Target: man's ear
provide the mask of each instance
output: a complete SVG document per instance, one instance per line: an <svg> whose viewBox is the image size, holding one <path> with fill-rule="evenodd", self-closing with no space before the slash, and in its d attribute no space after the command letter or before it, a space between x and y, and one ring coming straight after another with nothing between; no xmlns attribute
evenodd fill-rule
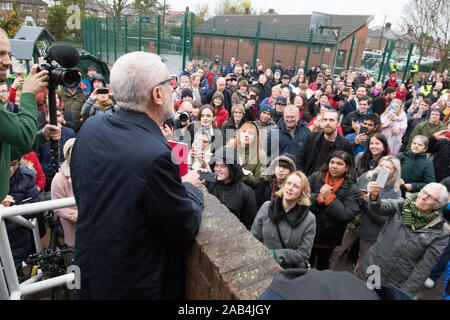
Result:
<svg viewBox="0 0 450 320"><path fill-rule="evenodd" d="M161 88L157 87L155 88L154 88L151 94L151 97L155 104L158 105L163 105L164 103L163 98L163 94Z"/></svg>

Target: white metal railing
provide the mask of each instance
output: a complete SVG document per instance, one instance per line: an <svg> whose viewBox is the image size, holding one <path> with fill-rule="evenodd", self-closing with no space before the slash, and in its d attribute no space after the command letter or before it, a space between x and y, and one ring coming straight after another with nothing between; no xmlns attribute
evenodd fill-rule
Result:
<svg viewBox="0 0 450 320"><path fill-rule="evenodd" d="M0 300L20 300L21 296L46 290L50 288L66 284L72 283L75 277L73 272L57 277L39 281L42 277L42 273L38 270L37 274L31 278L19 284L18 278L11 249L4 219L7 219L28 228L32 229L36 247L36 252L41 253L42 249L38 226L36 219L31 222L19 215L36 213L61 208L68 207L76 205L74 197L59 199L7 207L0 206L0 296Z"/></svg>

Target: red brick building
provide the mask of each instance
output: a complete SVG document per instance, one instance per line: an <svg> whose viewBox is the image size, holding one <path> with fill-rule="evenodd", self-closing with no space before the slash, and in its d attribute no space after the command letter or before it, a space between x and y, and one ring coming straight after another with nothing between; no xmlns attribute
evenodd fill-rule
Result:
<svg viewBox="0 0 450 320"><path fill-rule="evenodd" d="M298 66L302 60L306 61L311 27L311 15L255 15L251 16L215 16L194 29L193 52L194 57L213 59L215 55L221 56L223 62L228 62L232 56L238 60L253 63L255 44L258 22L261 21L261 30L257 57L269 68L278 59L282 60L283 66L287 67L294 64ZM355 36L350 66L352 67L356 57L356 68L360 65L368 33L368 24L373 20L373 16L350 15L331 15L330 27L340 27L340 36L338 56L336 66L336 72L347 66L353 35ZM337 36L331 30L322 34L316 29L313 35L308 66L310 67L321 64L332 66L334 57Z"/></svg>
<svg viewBox="0 0 450 320"><path fill-rule="evenodd" d="M47 10L48 4L41 0L16 0L16 1L20 8L24 11L26 15L33 17L34 22L39 26L44 26L47 22ZM0 0L0 17L6 16L9 12L13 11L13 0Z"/></svg>

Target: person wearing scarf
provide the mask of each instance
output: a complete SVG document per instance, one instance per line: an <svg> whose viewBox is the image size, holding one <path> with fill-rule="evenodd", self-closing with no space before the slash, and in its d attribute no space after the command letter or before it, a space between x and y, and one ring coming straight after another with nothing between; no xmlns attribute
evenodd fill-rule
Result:
<svg viewBox="0 0 450 320"><path fill-rule="evenodd" d="M112 92L108 93L102 94L97 93L97 89L95 89L84 104L81 111L81 114L83 118L83 121L86 121L88 117L93 116L97 114L103 114L101 113L112 114L120 109L114 102L111 98Z"/></svg>
<svg viewBox="0 0 450 320"><path fill-rule="evenodd" d="M389 217L380 233L377 241L367 252L361 261L361 266L367 277L371 276L368 266L375 265L379 268L381 278L379 282L383 285L388 283L396 287L412 298L416 298L423 284L448 244L450 235L450 228L442 216L442 207L449 202L449 194L447 188L442 184L433 182L428 184L417 193L412 193L404 199L379 199L380 186L375 180L366 185L369 196L368 206L372 213Z"/></svg>
<svg viewBox="0 0 450 320"><path fill-rule="evenodd" d="M310 199L310 187L306 176L300 171L294 171L287 178L273 200L265 202L260 209L252 225L251 231L253 235L267 247L271 250L276 261L284 268L303 268L307 267L315 234L315 216L309 211Z"/></svg>

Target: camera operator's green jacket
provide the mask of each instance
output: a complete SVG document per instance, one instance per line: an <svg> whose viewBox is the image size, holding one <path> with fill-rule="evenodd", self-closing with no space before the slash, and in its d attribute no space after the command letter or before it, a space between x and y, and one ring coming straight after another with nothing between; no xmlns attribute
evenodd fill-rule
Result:
<svg viewBox="0 0 450 320"><path fill-rule="evenodd" d="M9 191L10 170L10 163L11 159L18 159L23 155L29 153L42 143L47 142L41 131L37 133L37 111L36 98L33 93L23 93L20 98L19 113L15 114L7 111L0 100L0 202L4 200Z"/></svg>

